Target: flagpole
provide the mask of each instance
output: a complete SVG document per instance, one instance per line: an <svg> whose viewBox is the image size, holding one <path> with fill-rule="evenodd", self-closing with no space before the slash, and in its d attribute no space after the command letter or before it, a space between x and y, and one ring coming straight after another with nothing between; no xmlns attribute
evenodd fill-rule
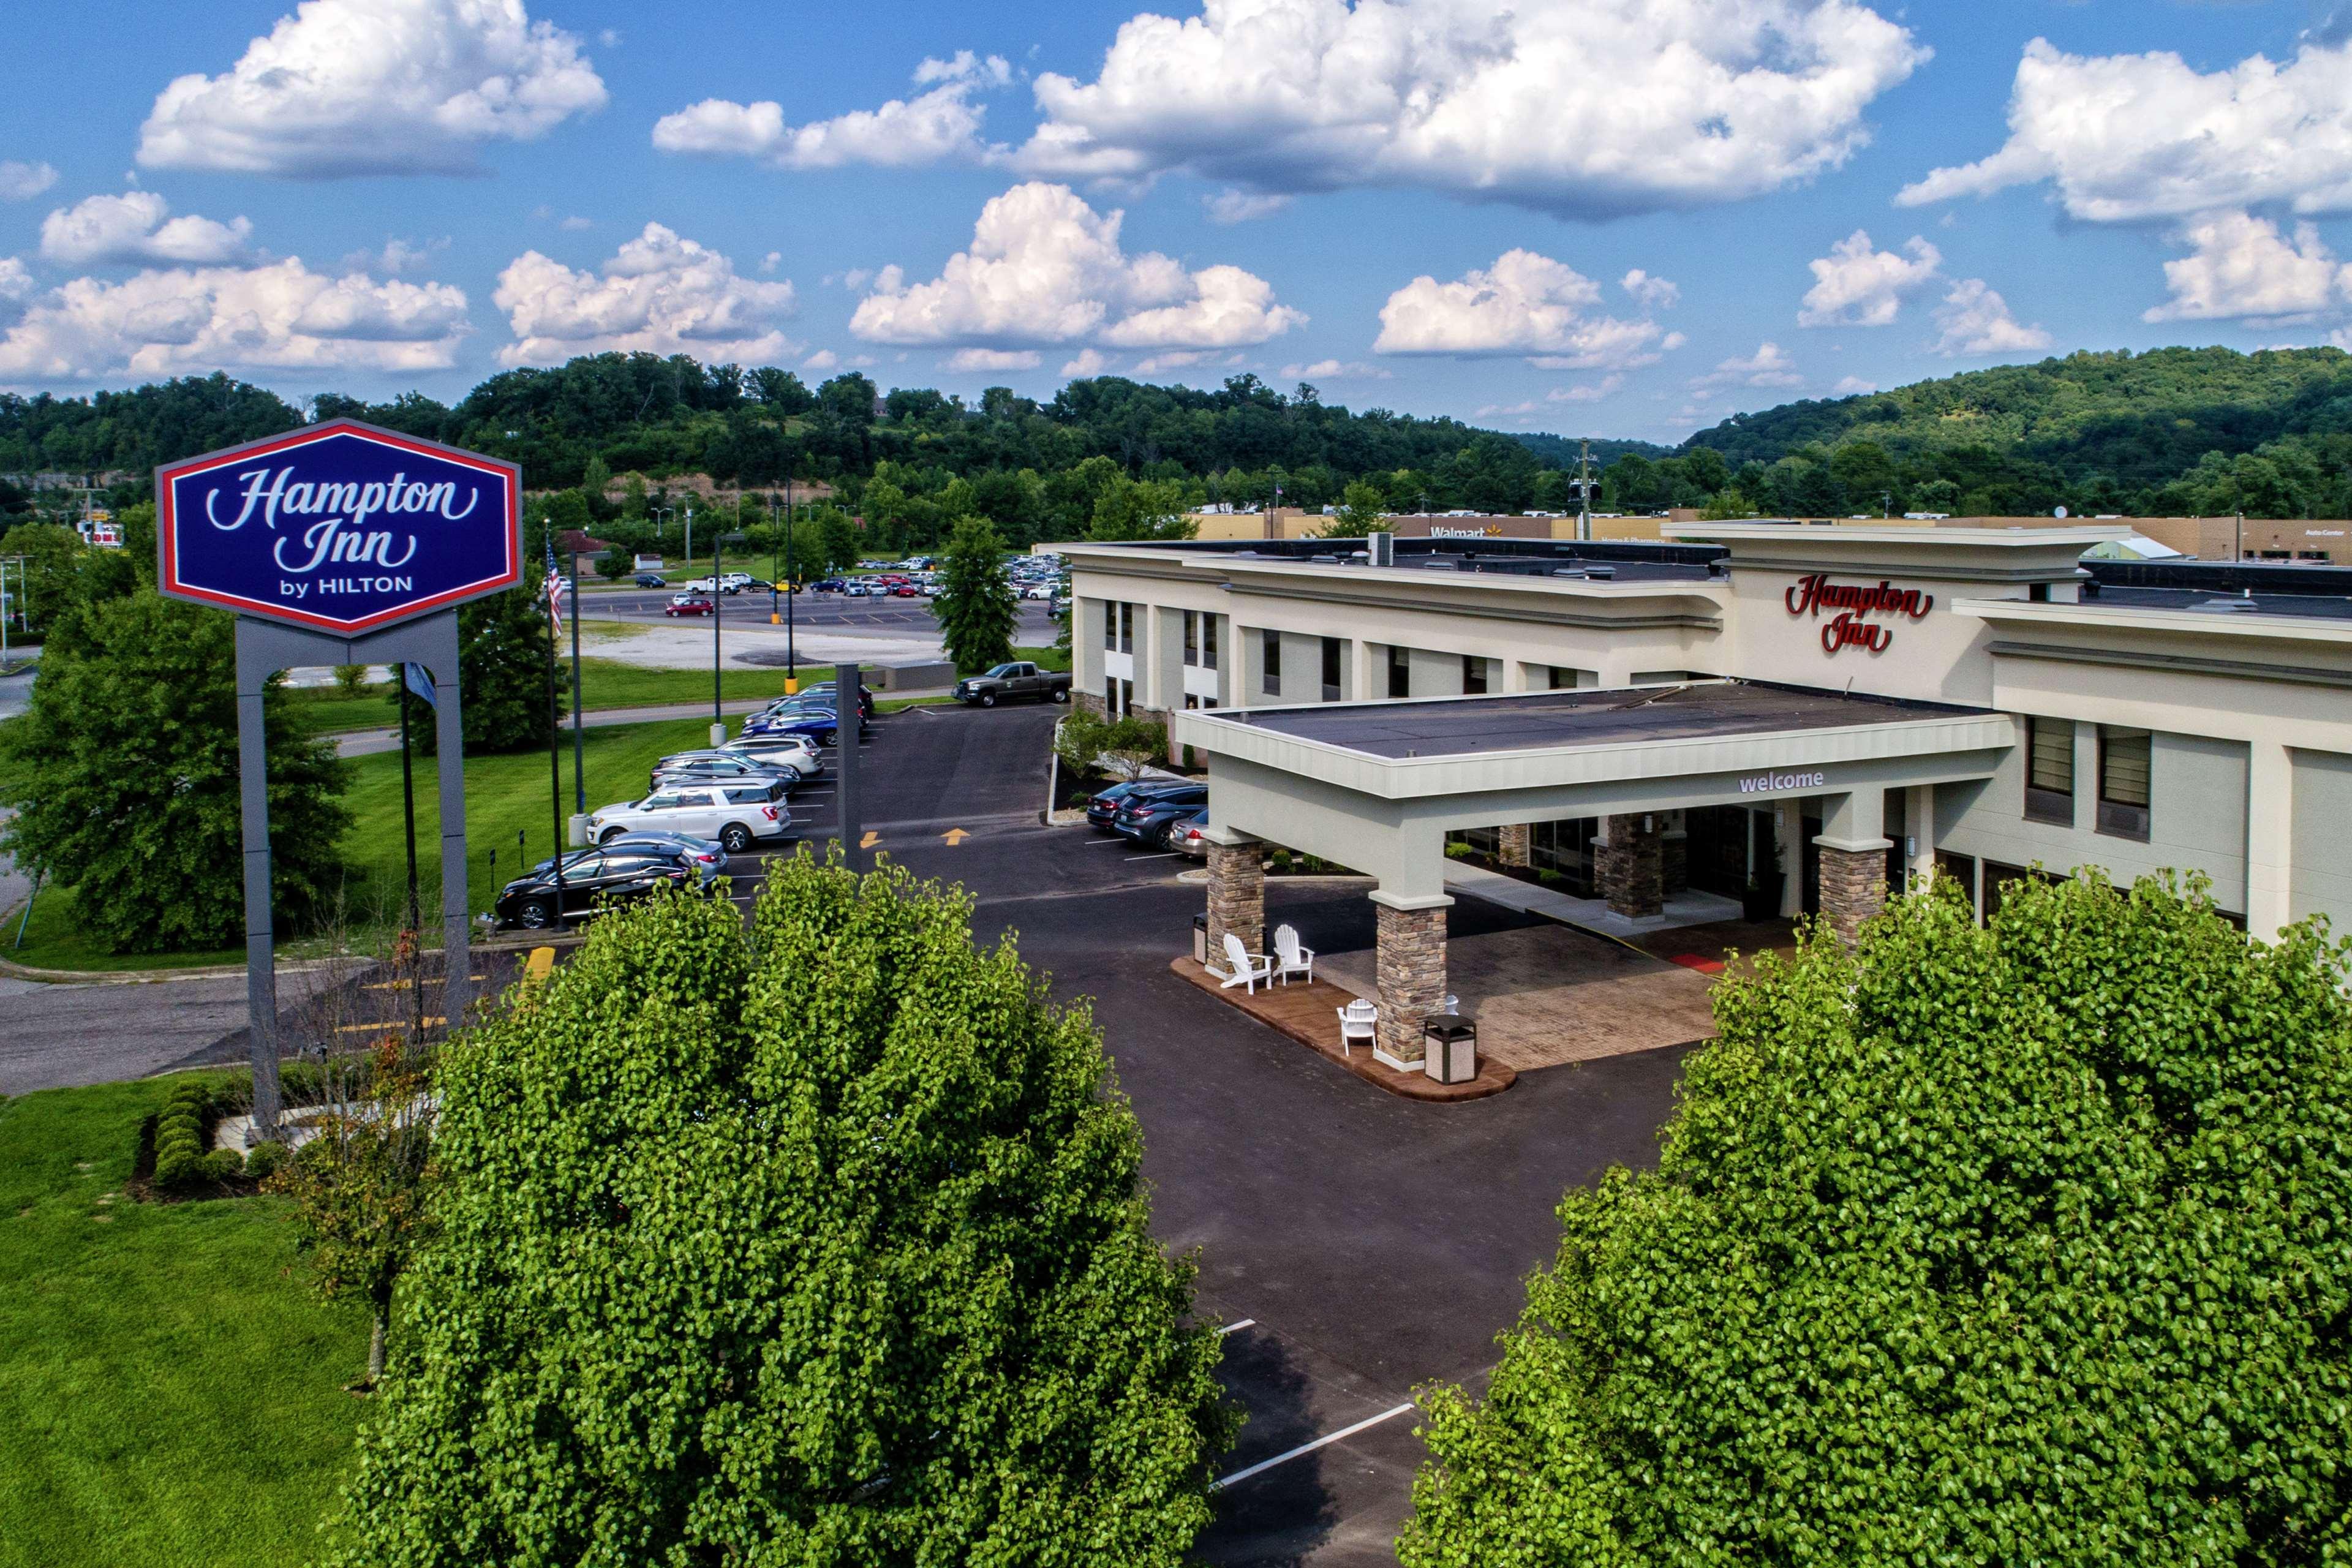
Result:
<svg viewBox="0 0 2352 1568"><path fill-rule="evenodd" d="M570 625L573 747L574 755L575 813L583 818L585 815L582 678L580 642L581 604L573 603ZM578 599L578 552L574 550L568 552L573 599Z"/></svg>
<svg viewBox="0 0 2352 1568"><path fill-rule="evenodd" d="M558 583L551 532L546 547L547 575L542 590L548 616L547 647L547 702L550 718L549 745L552 831L552 859L556 903L552 925L559 931L562 927L565 897L563 854L568 846L562 808L560 747L559 679L557 656Z"/></svg>

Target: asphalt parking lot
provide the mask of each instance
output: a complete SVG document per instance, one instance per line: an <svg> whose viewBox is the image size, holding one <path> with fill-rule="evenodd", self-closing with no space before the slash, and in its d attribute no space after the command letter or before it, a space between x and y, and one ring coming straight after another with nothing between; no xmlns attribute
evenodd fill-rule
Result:
<svg viewBox="0 0 2352 1568"><path fill-rule="evenodd" d="M1342 1567L1389 1563L1423 1449L1415 1434L1414 1390L1435 1381L1480 1385L1524 1302L1524 1279L1555 1252L1559 1196L1614 1163L1651 1163L1685 1049L1667 1049L1526 1073L1507 1095L1451 1106L1401 1100L1343 1071L1169 972L1204 900L1187 858L1146 855L1080 826L1044 826L1045 739L1060 709L929 707L880 717L861 751L862 832L919 874L960 881L977 898L976 935L985 942L1008 930L1063 1003L1087 999L1145 1135L1156 1226L1170 1249L1196 1258L1198 1310L1227 1331L1223 1380L1248 1422L1220 1470L1219 1519L1198 1552L1207 1563ZM1320 953L1370 948L1375 926L1364 883L1276 882L1268 889L1268 919L1290 921ZM99 1078L244 1057L240 978L212 995L173 986L138 987L145 1011L177 992L215 1022L145 1046L142 1064ZM838 763L791 801L803 839L819 843L838 830ZM337 1003L356 1022L393 1014L405 995L363 976ZM1511 928L1533 918L1465 897L1450 913L1463 934ZM511 978L511 953L477 955L484 992ZM738 858L733 896L755 898L762 868L760 857Z"/></svg>
<svg viewBox="0 0 2352 1568"><path fill-rule="evenodd" d="M806 592L791 599L795 626L812 631L882 631L904 634L936 635L938 623L929 600L919 598L879 598ZM636 621L665 621L689 626L709 626L706 617L673 618L664 616L677 587L656 590L593 590L584 592L581 612L585 617ZM772 595L748 590L734 596L721 595L719 601L723 626L768 626ZM1047 615L1045 601L1022 599L1014 642L1025 647L1052 643L1059 627ZM782 615L783 596L773 597L773 613ZM673 574L673 583L685 580Z"/></svg>

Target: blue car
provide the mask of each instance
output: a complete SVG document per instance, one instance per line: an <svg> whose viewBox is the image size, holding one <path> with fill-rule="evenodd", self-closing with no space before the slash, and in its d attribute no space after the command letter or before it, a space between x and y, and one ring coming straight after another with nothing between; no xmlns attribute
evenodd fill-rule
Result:
<svg viewBox="0 0 2352 1568"><path fill-rule="evenodd" d="M745 721L740 739L752 740L778 736L803 736L821 746L835 746L838 738L838 718L829 708L803 707L780 712L772 711L753 716ZM870 728L861 719L860 736Z"/></svg>

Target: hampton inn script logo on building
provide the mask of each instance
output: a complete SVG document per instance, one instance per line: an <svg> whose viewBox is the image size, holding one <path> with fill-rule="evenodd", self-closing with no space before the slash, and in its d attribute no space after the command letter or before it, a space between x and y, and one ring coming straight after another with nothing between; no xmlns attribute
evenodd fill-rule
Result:
<svg viewBox="0 0 2352 1568"><path fill-rule="evenodd" d="M1784 594L1784 604L1791 617L1819 616L1825 611L1836 612L1822 628L1821 640L1825 653L1834 654L1852 646L1874 653L1885 652L1893 640L1893 627L1865 619L1872 615L1901 616L1916 622L1933 608L1934 596L1915 589L1896 588L1885 579L1874 585L1832 583L1825 574L1812 574L1801 577Z"/></svg>

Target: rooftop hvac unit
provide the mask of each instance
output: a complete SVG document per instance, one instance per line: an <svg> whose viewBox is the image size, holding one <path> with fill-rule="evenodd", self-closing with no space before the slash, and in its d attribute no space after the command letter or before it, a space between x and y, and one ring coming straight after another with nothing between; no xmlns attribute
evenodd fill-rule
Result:
<svg viewBox="0 0 2352 1568"><path fill-rule="evenodd" d="M1589 578L1605 580L1613 579L1616 571L1613 566L1596 566L1587 568L1585 574Z"/></svg>
<svg viewBox="0 0 2352 1568"><path fill-rule="evenodd" d="M1374 566L1388 567L1394 565L1394 535L1392 531L1371 531L1367 540L1370 563Z"/></svg>

